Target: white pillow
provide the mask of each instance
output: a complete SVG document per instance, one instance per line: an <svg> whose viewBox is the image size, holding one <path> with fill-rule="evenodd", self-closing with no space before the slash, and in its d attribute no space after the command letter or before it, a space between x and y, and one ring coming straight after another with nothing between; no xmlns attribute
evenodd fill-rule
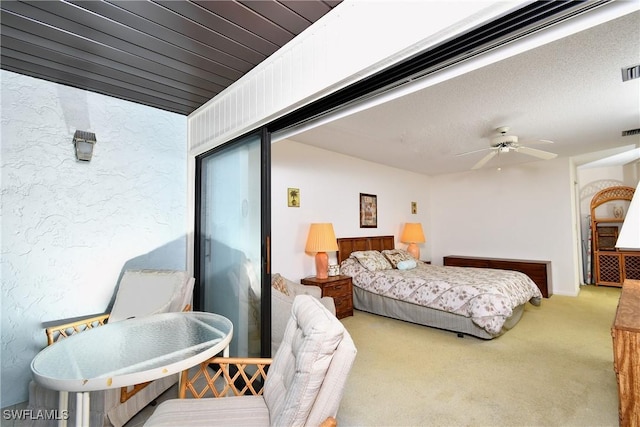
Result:
<svg viewBox="0 0 640 427"><path fill-rule="evenodd" d="M411 269L416 268L417 264L415 259L411 259L413 260L407 260L401 261L397 263L397 269L400 270L407 270Z"/></svg>

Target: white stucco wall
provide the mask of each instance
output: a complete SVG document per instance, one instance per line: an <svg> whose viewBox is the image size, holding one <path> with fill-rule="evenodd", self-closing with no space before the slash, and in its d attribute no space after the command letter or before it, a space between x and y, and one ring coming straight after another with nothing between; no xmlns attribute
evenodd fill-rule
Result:
<svg viewBox="0 0 640 427"><path fill-rule="evenodd" d="M186 264L187 194L186 117L156 109L8 72L0 73L2 101L1 161L2 167L2 292L2 338L1 351L2 407L26 400L32 358L47 342L40 323L50 320L103 312L108 308L120 275L124 268L153 268L184 269ZM77 129L94 132L97 137L93 159L89 163L76 161L72 137Z"/></svg>

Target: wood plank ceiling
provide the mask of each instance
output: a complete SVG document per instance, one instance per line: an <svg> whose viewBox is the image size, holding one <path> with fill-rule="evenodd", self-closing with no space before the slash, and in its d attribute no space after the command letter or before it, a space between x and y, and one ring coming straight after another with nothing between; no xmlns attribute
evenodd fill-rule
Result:
<svg viewBox="0 0 640 427"><path fill-rule="evenodd" d="M28 1L2 0L0 4L1 14L1 68L7 70L139 103L184 115L189 114L219 93L339 4L343 0L278 0L206 1L168 0L143 1L137 0L113 1Z"/></svg>

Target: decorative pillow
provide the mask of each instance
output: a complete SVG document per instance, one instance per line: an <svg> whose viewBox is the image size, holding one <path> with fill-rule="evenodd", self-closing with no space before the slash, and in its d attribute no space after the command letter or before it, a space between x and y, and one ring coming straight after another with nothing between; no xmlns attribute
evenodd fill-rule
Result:
<svg viewBox="0 0 640 427"><path fill-rule="evenodd" d="M416 268L417 264L415 259L410 259L412 260L407 260L401 261L397 263L397 269L400 270L407 270L411 269Z"/></svg>
<svg viewBox="0 0 640 427"><path fill-rule="evenodd" d="M370 250L372 251L358 251L352 252L350 256L356 258L364 267L373 272L383 270L392 269L392 267L388 260L378 251Z"/></svg>
<svg viewBox="0 0 640 427"><path fill-rule="evenodd" d="M383 250L382 253L389 261L394 268L397 268L397 264L402 261L414 260L413 256L403 249L394 249L392 250Z"/></svg>
<svg viewBox="0 0 640 427"><path fill-rule="evenodd" d="M288 296L290 296L289 290L286 284L286 281L284 277L283 277L278 273L277 273L273 275L272 280L272 287L284 294Z"/></svg>

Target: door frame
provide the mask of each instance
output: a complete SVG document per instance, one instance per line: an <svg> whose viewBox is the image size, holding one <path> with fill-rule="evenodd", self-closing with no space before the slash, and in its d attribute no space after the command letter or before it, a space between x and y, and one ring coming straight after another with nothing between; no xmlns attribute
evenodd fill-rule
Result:
<svg viewBox="0 0 640 427"><path fill-rule="evenodd" d="M206 157L229 148L247 138L258 136L260 140L261 159L260 163L261 187L261 237L261 269L260 273L261 303L261 322L260 326L261 344L261 357L271 357L271 267L270 263L271 243L271 134L265 125L240 136L200 154L194 156L194 176L193 180L194 186L194 229L192 242L193 259L192 273L196 280L193 295L193 306L195 311L203 310L204 304L204 296L200 287L201 279L201 252L202 229L201 225L202 193L202 162Z"/></svg>

